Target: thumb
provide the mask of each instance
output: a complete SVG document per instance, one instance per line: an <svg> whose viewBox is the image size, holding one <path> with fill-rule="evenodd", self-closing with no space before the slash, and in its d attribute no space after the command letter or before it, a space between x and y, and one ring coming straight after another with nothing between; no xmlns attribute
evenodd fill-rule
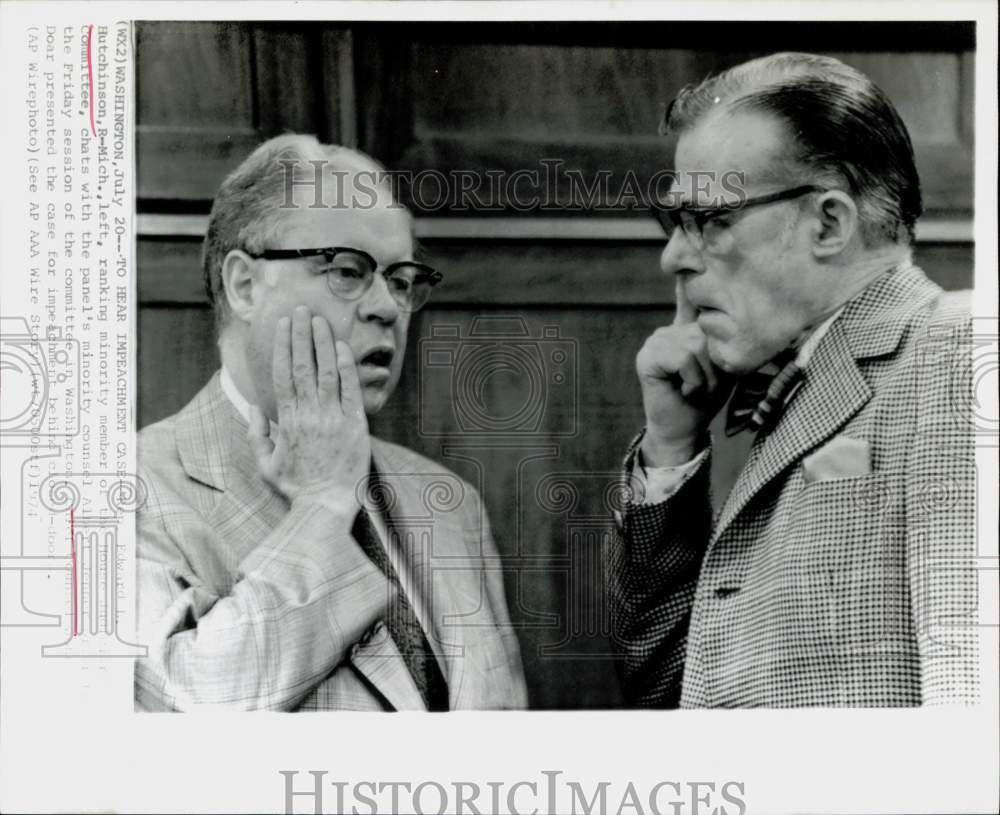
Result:
<svg viewBox="0 0 1000 815"><path fill-rule="evenodd" d="M340 383L340 394L342 410L347 416L364 416L364 407L363 394L352 349L345 341L336 341L336 360Z"/></svg>

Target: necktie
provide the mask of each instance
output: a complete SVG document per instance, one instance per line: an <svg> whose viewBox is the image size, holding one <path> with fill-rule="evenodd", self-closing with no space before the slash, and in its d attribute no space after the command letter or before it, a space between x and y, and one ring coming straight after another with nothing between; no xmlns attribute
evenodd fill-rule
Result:
<svg viewBox="0 0 1000 815"><path fill-rule="evenodd" d="M396 588L395 601L390 605L385 623L389 633L399 650L429 711L448 711L448 691L447 684L421 625L401 585L395 570L390 562L385 548L366 510L363 506L357 516L352 529L352 535L372 562L384 573L391 584ZM379 510L385 509L379 500L383 491L377 488L377 473L372 466L371 475L371 494L379 504ZM388 514L383 511L382 516L389 522Z"/></svg>
<svg viewBox="0 0 1000 815"><path fill-rule="evenodd" d="M768 373L765 369L756 371L740 379L729 404L726 425L726 435L731 436L748 429L753 432L773 428L782 413L804 382L804 371L796 362L797 352L793 349L788 349L773 360Z"/></svg>

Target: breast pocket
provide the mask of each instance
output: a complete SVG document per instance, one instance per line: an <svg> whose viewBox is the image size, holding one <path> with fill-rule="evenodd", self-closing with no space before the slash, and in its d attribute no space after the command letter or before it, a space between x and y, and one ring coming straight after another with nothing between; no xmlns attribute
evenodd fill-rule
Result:
<svg viewBox="0 0 1000 815"><path fill-rule="evenodd" d="M827 480L805 485L792 499L787 530L793 542L791 554L798 557L806 568L839 569L849 567L864 559L873 550L877 550L885 528L896 526L902 511L902 494L899 488L899 480L888 473L879 472L853 478Z"/></svg>
<svg viewBox="0 0 1000 815"><path fill-rule="evenodd" d="M782 567L793 601L800 613L812 617L811 624L840 649L858 649L867 652L893 648L910 631L909 598L906 571L902 479L894 474L881 472L853 478L820 481L806 486L793 497L784 539L785 560Z"/></svg>

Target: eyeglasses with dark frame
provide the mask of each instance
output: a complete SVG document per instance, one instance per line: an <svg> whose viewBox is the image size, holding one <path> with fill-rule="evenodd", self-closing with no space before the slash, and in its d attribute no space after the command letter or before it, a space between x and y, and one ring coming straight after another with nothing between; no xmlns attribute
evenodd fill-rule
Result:
<svg viewBox="0 0 1000 815"><path fill-rule="evenodd" d="M665 233L669 240L675 228L680 227L698 251L705 249L704 225L713 218L776 202L790 200L815 192L828 192L829 188L816 185L802 185L773 193L749 198L731 205L719 207L704 208L685 204L670 206L655 201L650 207L651 213Z"/></svg>
<svg viewBox="0 0 1000 815"><path fill-rule="evenodd" d="M256 254L248 253L253 259L276 260L321 257L328 268L324 268L323 274L332 293L339 298L350 301L358 299L371 287L378 267L377 261L366 251L350 247L324 247L301 249L269 249ZM408 313L416 312L425 305L429 298L433 287L443 279L443 275L432 267L415 261L401 261L387 265L381 272L386 282L390 294L401 310Z"/></svg>

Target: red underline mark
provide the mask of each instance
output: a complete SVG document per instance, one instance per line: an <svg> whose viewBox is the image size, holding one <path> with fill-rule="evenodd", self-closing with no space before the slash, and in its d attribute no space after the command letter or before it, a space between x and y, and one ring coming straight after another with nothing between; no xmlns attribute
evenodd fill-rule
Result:
<svg viewBox="0 0 1000 815"><path fill-rule="evenodd" d="M93 26L92 24L88 26L87 39L87 63L89 90L89 104L90 124L93 136L96 138L96 129L94 115L94 89L91 50L91 45Z"/></svg>
<svg viewBox="0 0 1000 815"><path fill-rule="evenodd" d="M72 636L74 637L78 634L77 607L77 562L75 544L74 513L73 508L70 508L70 528L71 560L72 605Z"/></svg>

